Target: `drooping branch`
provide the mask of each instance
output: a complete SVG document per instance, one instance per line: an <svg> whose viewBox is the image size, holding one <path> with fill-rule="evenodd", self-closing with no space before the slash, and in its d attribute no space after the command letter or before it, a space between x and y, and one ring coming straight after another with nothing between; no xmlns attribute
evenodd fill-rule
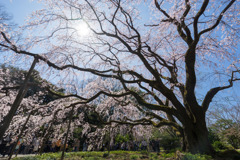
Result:
<svg viewBox="0 0 240 160"><path fill-rule="evenodd" d="M148 118L142 118L137 120L133 120L129 119L126 117L122 121L114 120L107 121L107 122L103 120L101 116L100 116L98 112L95 111L95 109L93 110L95 114L96 114L98 118L97 118L100 122L101 124L106 125L111 125L112 123L116 123L122 125L129 125L133 126L140 125L156 125L155 122L154 122L150 120L154 118L152 118L146 119Z"/></svg>
<svg viewBox="0 0 240 160"><path fill-rule="evenodd" d="M84 71L92 73L96 75L107 77L117 78L115 77L117 76L104 74L112 71L112 69L107 70L103 71L96 70L89 68L81 68L75 65L70 65L72 64L61 66L59 66L54 63L50 61L46 58L38 54L36 54L26 51L18 49L14 44L10 42L10 41L6 36L4 32L1 32L1 34L4 38L10 45L10 46L0 43L0 46L2 46L11 50L15 52L16 53L30 56L35 58L35 59L44 61L49 67L53 67L55 69L59 70L63 70L68 68L72 68L80 71Z"/></svg>
<svg viewBox="0 0 240 160"><path fill-rule="evenodd" d="M116 123L122 125L129 125L133 126L140 125L151 125L155 127L159 128L163 126L172 126L176 128L181 132L182 131L182 127L180 126L176 123L168 121L164 121L156 122L152 121L152 118L149 119L145 118L134 120L133 120L126 118L126 121L119 121L113 120L106 122L103 123L106 125L111 125L111 123Z"/></svg>
<svg viewBox="0 0 240 160"><path fill-rule="evenodd" d="M4 38L10 45L10 46L5 45L0 43L0 45L9 49L15 52L16 53L30 56L35 58L36 59L44 61L48 66L58 70L63 70L69 68L75 69L79 71L87 72L100 76L104 77L111 78L119 79L118 76L109 73L116 73L120 72L123 74L127 74L129 73L134 75L135 76L136 76L142 80L146 81L144 82L150 82L142 76L136 72L129 70L123 71L119 71L111 69L102 71L97 70L89 68L82 68L75 65L70 65L72 64L67 65L59 66L46 58L38 54L33 53L26 51L21 50L19 49L13 44L10 41L6 36L4 32L1 32L1 33ZM130 80L124 80L125 83L136 83L140 81L138 80L132 81Z"/></svg>
<svg viewBox="0 0 240 160"><path fill-rule="evenodd" d="M104 92L105 91L100 91L100 92L88 99L79 96L73 95L66 96L60 95L58 96L64 98L68 97L72 97L71 96L79 98L86 101L84 101L76 102L75 105L80 104L85 104L90 102L98 97L99 95L104 94L108 96L117 97L119 97L131 94L135 95L135 96L140 104L145 105L147 108L155 110L160 110L164 111L169 110L169 108L165 106L160 106L148 103L143 100L137 93L133 92L126 93L121 95L116 95ZM35 57L36 57L40 60L42 60L46 62L49 66L59 70L62 70L70 67L78 70L83 71L91 72L91 73L105 77L109 77L119 79L119 77L114 75L109 75L103 74L114 70L99 71L91 69L80 68L76 66L72 65L66 65L61 67L51 62L45 58L37 54L34 54L29 52L18 50L17 47L12 47L14 48L9 48L11 49L17 53L29 55ZM144 78L140 75L133 71L127 71L125 72L120 72L121 74L124 73L130 73L135 75L136 76L137 76L143 80L144 80ZM122 77L121 80L125 83L124 79ZM1 33L2 35L6 35L2 32ZM163 87L167 90L168 90L167 87ZM150 82L149 81L145 79L145 81L148 82ZM163 94L166 95L167 93L167 92ZM155 87L153 84L151 85L154 87ZM169 99L172 99L170 96ZM175 100L176 101L177 101L176 97ZM9 43L11 44L10 40ZM180 104L179 102L176 103ZM160 84L163 85L163 83ZM116 72L118 71L113 71ZM53 91L52 93L54 94ZM142 58L144 58L143 56ZM183 109L182 110L183 112Z"/></svg>
<svg viewBox="0 0 240 160"><path fill-rule="evenodd" d="M17 90L21 88L22 84L15 86L7 86L0 89L3 90L7 90L5 91L10 90ZM38 84L37 83L29 82L25 85L29 87L32 86L38 86Z"/></svg>
<svg viewBox="0 0 240 160"><path fill-rule="evenodd" d="M77 102L72 105L82 104L86 104L94 100L99 97L99 96L103 94L104 95L111 97L123 97L131 94L132 93L128 92L117 94L109 93L104 91L100 91L94 95L89 98L85 98L78 95L74 94L65 95L59 94L49 89L48 90L49 92L54 95L59 97L60 98L65 98L74 97L79 99L83 101L81 101Z"/></svg>
<svg viewBox="0 0 240 160"><path fill-rule="evenodd" d="M8 48L10 49L16 52L16 53L29 55L41 60L45 61L49 66L59 70L63 70L67 68L73 68L77 70L91 72L91 73L105 77L109 77L113 78L120 79L119 76L114 75L110 75L102 74L108 72L113 71L112 69L104 71L99 71L92 69L79 68L79 67L72 65L58 66L45 58L37 54L35 54L25 51L18 50L16 46L12 48ZM165 106L156 106L156 105L145 102L141 97L136 94L138 93L132 92L126 93L122 95L116 95L112 94L102 91L100 91L100 92L90 98L86 100L86 98L85 97L85 101L76 102L75 105L80 104L85 104L90 102L97 98L99 95L104 94L108 96L117 97L126 96L124 95L134 94L137 98L138 101L143 105L144 105L150 109L156 110L160 110L164 111L169 110L169 108ZM119 73L131 73L138 77L143 79L144 81L144 78L135 72L131 71L128 71ZM121 82L122 80L125 84L127 82L121 77ZM84 98L82 97L77 97L79 98L83 100L84 100ZM168 90L168 88L164 86L165 89ZM2 32L1 33L2 35L6 35ZM182 112L184 112L183 107L182 108ZM167 92L163 94L167 95ZM76 95L71 95L71 96L75 96L76 98ZM175 101L179 101L175 98ZM145 79L146 82L150 82L148 81ZM8 42L11 44L12 44L10 41ZM119 72L115 71L114 72L118 73ZM58 95L63 97L65 97L61 95L60 95ZM69 96L65 96L66 97L71 97ZM169 99L173 99L171 98L169 97ZM155 87L154 85L151 86ZM179 102L176 103L180 104ZM163 85L163 83L160 84ZM172 96L174 97L176 96Z"/></svg>

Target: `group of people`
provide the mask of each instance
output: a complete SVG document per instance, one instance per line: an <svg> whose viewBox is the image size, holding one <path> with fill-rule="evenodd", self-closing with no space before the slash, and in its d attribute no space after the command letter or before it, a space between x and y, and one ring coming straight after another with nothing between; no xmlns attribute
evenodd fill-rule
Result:
<svg viewBox="0 0 240 160"><path fill-rule="evenodd" d="M21 139L17 142L15 149L13 149L14 145L15 145L16 141L11 142L11 138L8 138L7 136L7 138L1 141L0 142L0 156L1 154L4 158L7 154L9 157L10 153L11 155L12 149L14 154L36 154L40 152L41 145L39 139L35 138L33 140L30 144L28 144ZM58 140L53 142L51 141L47 141L42 151L43 152L57 152L62 150L63 149L64 141L61 139ZM65 146L68 147L68 145Z"/></svg>
<svg viewBox="0 0 240 160"><path fill-rule="evenodd" d="M27 144L27 143L22 140L24 139L19 139L16 145L15 143L16 143L16 141L12 141L11 138L7 137L6 139L0 141L0 154L4 157L6 155L8 155L8 157L11 153L12 152L15 154L26 154L37 153L38 150L40 145L38 140L35 137L31 144ZM14 144L16 146L14 149Z"/></svg>
<svg viewBox="0 0 240 160"><path fill-rule="evenodd" d="M153 140L152 139L149 143L145 140L141 141L135 141L137 142L132 141L120 143L115 143L117 144L110 145L110 150L133 150L131 151L147 150L155 152L159 152L160 150L159 141ZM41 145L39 140L35 137L32 142L32 143L28 144L26 143L21 139L19 140L13 153L16 154L35 154L40 152ZM55 152L62 151L64 147L64 141L61 139L54 141L47 141L43 148L42 147L42 152ZM0 142L0 153L3 157L7 154L9 156L16 142L11 142L11 138L6 138L5 140L1 141ZM66 145L66 149L70 151L91 151L95 150L94 146L88 145L85 141L82 146L81 148L80 145L80 140L76 140L69 148L67 143ZM103 150L108 150L108 143L106 143L101 146L103 147L98 149L96 148L96 150L105 151Z"/></svg>

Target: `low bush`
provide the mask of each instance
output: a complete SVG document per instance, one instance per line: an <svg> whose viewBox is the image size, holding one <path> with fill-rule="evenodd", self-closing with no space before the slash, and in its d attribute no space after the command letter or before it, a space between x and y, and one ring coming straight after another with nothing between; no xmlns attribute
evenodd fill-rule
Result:
<svg viewBox="0 0 240 160"><path fill-rule="evenodd" d="M148 155L150 153L146 150L143 150L139 152L144 155Z"/></svg>
<svg viewBox="0 0 240 160"><path fill-rule="evenodd" d="M240 153L238 151L234 150L224 150L226 151L222 151L218 152L218 158L221 159L228 159L239 160L240 158Z"/></svg>
<svg viewBox="0 0 240 160"><path fill-rule="evenodd" d="M212 145L213 147L216 151L228 149L227 145L224 143L220 141L215 141Z"/></svg>
<svg viewBox="0 0 240 160"><path fill-rule="evenodd" d="M211 156L205 155L196 154L186 153L182 158L182 160L210 160L213 158Z"/></svg>
<svg viewBox="0 0 240 160"><path fill-rule="evenodd" d="M162 152L161 157L166 158L170 158L175 156L175 153L163 153Z"/></svg>
<svg viewBox="0 0 240 160"><path fill-rule="evenodd" d="M150 160L158 160L159 158L158 159L158 154L154 153L151 153L149 154Z"/></svg>
<svg viewBox="0 0 240 160"><path fill-rule="evenodd" d="M130 159L132 160L136 160L140 157L137 155L130 155Z"/></svg>

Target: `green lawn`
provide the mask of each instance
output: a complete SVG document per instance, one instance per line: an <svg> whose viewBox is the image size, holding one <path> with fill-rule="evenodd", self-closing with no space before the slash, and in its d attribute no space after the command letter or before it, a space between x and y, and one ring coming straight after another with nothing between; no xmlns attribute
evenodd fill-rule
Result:
<svg viewBox="0 0 240 160"><path fill-rule="evenodd" d="M109 156L108 154L107 156L107 152L70 152L65 154L65 160L159 160L172 159L176 159L176 154L174 153L159 153L161 154L153 153L149 153L145 151L140 152L128 151L111 151ZM44 154L41 156L38 155L33 157L24 157L14 158L14 160L56 160L60 159L61 155L60 151L59 153L50 153ZM185 154L182 158L182 159L187 160L207 160L212 158L208 156L199 155Z"/></svg>

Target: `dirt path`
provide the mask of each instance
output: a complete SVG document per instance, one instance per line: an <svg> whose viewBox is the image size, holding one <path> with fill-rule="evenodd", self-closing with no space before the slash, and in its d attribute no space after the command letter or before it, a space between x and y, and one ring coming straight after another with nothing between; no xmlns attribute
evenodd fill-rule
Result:
<svg viewBox="0 0 240 160"><path fill-rule="evenodd" d="M35 156L35 154L27 154L23 155L19 154L21 155L17 155L17 157L22 157ZM0 160L7 160L8 158L6 155L3 159L2 155L0 155ZM15 158L15 154L14 156L11 158Z"/></svg>

